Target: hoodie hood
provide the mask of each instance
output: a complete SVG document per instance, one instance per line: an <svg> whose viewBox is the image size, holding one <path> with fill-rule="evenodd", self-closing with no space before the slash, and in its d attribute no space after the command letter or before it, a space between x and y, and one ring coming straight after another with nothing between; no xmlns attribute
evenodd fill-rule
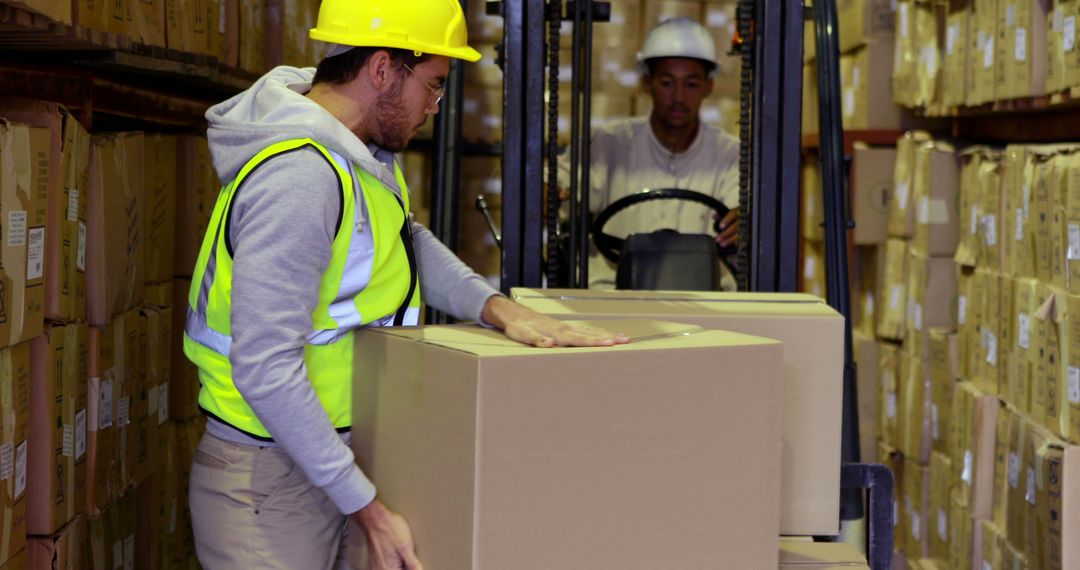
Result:
<svg viewBox="0 0 1080 570"><path fill-rule="evenodd" d="M304 95L310 91L316 69L279 66L263 76L247 90L209 109L206 114L209 125L208 140L215 170L223 185L233 180L244 165L258 153L275 143L302 138L311 138L329 149L342 155L352 163L377 177L387 187L400 192L392 168L379 162L368 147L342 123L321 106Z"/></svg>

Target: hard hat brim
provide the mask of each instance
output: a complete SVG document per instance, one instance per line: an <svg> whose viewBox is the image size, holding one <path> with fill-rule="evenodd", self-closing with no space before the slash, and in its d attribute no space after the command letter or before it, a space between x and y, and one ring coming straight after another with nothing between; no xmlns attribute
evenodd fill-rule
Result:
<svg viewBox="0 0 1080 570"><path fill-rule="evenodd" d="M474 63L482 58L481 53L475 49L467 45L457 48L451 48L440 46L419 44L414 41L398 41L389 37L373 38L371 42L361 43L357 42L356 38L341 34L329 33L313 28L309 32L309 37L315 40L329 43L361 47L394 48L420 52L426 54L439 55Z"/></svg>

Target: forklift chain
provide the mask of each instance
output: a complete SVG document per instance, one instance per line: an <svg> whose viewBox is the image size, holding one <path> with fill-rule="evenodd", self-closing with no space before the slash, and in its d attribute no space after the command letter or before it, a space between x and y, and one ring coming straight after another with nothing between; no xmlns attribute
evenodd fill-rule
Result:
<svg viewBox="0 0 1080 570"><path fill-rule="evenodd" d="M741 52L741 84L739 125L740 147L739 165L740 181L739 193L740 201L739 238L736 259L736 275L738 290L742 291L749 290L750 278L749 274L750 262L751 225L753 202L750 192L752 185L752 168L753 158L751 120L753 109L753 83L755 62L754 51L755 38L754 21L754 0L739 0L737 6L738 47Z"/></svg>

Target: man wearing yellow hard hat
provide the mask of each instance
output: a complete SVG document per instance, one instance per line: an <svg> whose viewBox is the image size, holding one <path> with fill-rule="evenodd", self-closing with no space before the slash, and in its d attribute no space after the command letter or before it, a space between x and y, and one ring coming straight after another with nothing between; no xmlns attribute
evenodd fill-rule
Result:
<svg viewBox="0 0 1080 570"><path fill-rule="evenodd" d="M475 320L503 329L510 338L543 347L558 345L602 346L626 342L625 336L568 326L523 308L501 296L409 216L409 196L393 153L403 150L430 115L438 111L451 57L476 62L480 53L467 45L466 25L458 0L325 0L310 37L331 44L328 56L315 68L276 67L244 92L208 110L210 151L223 186L194 269L184 337L184 351L200 370L199 405L209 418L192 466L189 494L198 558L206 569L294 568L311 569L344 567L342 548L347 521L364 532L370 568L420 568L407 522L382 504L349 450L354 331L361 327L417 324L422 301L460 318Z"/></svg>

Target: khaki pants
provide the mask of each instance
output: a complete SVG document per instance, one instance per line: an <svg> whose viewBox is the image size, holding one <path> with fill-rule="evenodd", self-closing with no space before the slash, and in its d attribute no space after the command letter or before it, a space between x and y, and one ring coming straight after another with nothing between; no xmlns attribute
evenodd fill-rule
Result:
<svg viewBox="0 0 1080 570"><path fill-rule="evenodd" d="M191 471L189 497L197 557L206 570L275 569L347 569L344 537L347 520L322 490L313 486L299 467L279 448L232 444L204 432L197 448Z"/></svg>

